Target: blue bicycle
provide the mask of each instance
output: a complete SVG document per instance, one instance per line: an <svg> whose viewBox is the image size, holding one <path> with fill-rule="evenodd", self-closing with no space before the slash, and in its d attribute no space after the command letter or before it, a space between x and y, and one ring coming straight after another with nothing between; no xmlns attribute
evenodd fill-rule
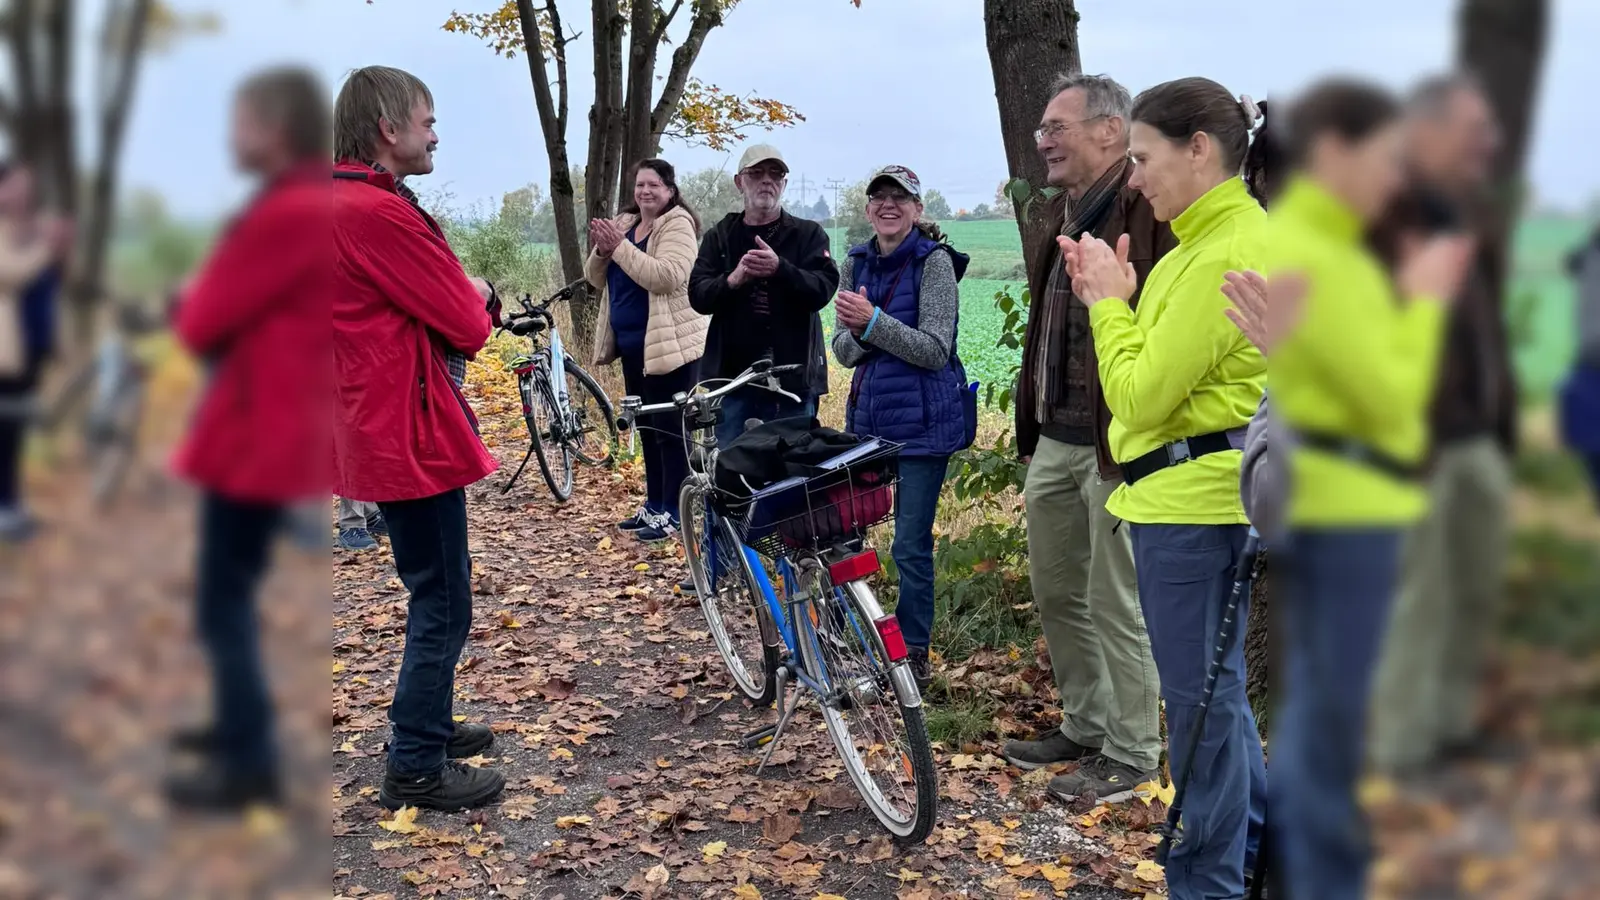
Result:
<svg viewBox="0 0 1600 900"><path fill-rule="evenodd" d="M713 477L718 451L715 433L723 397L749 384L792 397L778 386L777 375L800 366L775 366L765 359L712 391L707 381L667 402L646 406L634 395L622 399L617 427L630 430L639 417L670 413L683 416L685 445L691 472L680 490L681 536L692 581L713 640L738 689L758 708L777 703L778 721L744 736L748 749L765 748L761 769L802 703L813 698L851 779L880 823L902 843L919 842L931 832L937 814L937 782L932 750L897 618L884 612L866 579L880 570L879 557L865 542L868 529L892 517L899 445L873 439L814 467L814 473L763 486L744 497L718 490Z"/></svg>

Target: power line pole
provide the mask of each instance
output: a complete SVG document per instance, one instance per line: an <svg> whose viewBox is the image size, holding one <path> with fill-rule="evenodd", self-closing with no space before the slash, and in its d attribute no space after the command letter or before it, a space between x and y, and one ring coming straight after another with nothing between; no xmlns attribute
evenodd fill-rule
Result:
<svg viewBox="0 0 1600 900"><path fill-rule="evenodd" d="M801 208L805 210L807 198L811 183L806 175L803 172L799 180L800 198Z"/></svg>
<svg viewBox="0 0 1600 900"><path fill-rule="evenodd" d="M834 193L834 203L830 217L834 224L836 229L839 223L839 191L845 187L845 183L841 179L832 178L821 186L826 189L832 189ZM830 247L834 241L830 236ZM839 236L842 239L844 237L841 233Z"/></svg>

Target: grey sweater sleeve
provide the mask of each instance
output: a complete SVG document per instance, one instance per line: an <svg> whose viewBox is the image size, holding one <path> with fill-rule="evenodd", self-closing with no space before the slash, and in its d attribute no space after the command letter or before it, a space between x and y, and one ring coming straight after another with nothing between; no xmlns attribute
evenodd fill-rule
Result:
<svg viewBox="0 0 1600 900"><path fill-rule="evenodd" d="M918 326L913 328L887 315L879 314L864 334L861 342L879 348L921 368L939 370L949 361L959 301L958 288L950 255L945 252L933 252L927 259L924 266L918 310ZM839 341L836 337L835 348L837 354Z"/></svg>
<svg viewBox="0 0 1600 900"><path fill-rule="evenodd" d="M1285 495L1286 483L1279 460L1275 458L1285 452L1281 446L1274 452L1269 448L1270 420L1268 397L1264 394L1259 405L1247 428L1241 468L1241 498L1247 516L1258 532L1269 539L1279 534L1287 500Z"/></svg>
<svg viewBox="0 0 1600 900"><path fill-rule="evenodd" d="M841 365L847 368L852 368L859 364L866 356L868 352L848 329L836 325L832 341L832 348L835 356Z"/></svg>

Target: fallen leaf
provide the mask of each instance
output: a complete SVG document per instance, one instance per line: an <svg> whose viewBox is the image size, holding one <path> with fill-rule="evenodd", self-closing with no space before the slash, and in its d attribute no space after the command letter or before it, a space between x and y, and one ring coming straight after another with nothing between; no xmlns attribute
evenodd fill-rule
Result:
<svg viewBox="0 0 1600 900"><path fill-rule="evenodd" d="M848 900L844 896L828 893L818 893L812 900Z"/></svg>
<svg viewBox="0 0 1600 900"><path fill-rule="evenodd" d="M569 829L578 826L589 826L592 822L592 817L586 815L560 816L556 821L556 827L563 829Z"/></svg>
<svg viewBox="0 0 1600 900"><path fill-rule="evenodd" d="M664 885L670 880L670 873L664 864L658 864L646 872L646 882L655 885Z"/></svg>
<svg viewBox="0 0 1600 900"><path fill-rule="evenodd" d="M763 838L779 846L787 843L797 835L802 829L802 822L798 817L785 814L778 814L763 820Z"/></svg>
<svg viewBox="0 0 1600 900"><path fill-rule="evenodd" d="M1078 883L1078 879L1069 868L1063 868L1053 864L1046 863L1039 866L1039 874L1049 882L1054 890L1064 891L1069 889Z"/></svg>
<svg viewBox="0 0 1600 900"><path fill-rule="evenodd" d="M395 833L414 833L419 830L415 822L419 809L415 807L403 807L394 814L393 821L380 821L378 826Z"/></svg>
<svg viewBox="0 0 1600 900"><path fill-rule="evenodd" d="M568 699L574 692L577 686L575 682L559 678L551 678L534 688L546 701L558 701Z"/></svg>
<svg viewBox="0 0 1600 900"><path fill-rule="evenodd" d="M499 622L502 627L509 629L519 629L523 627L522 623L515 619L510 611L502 611L499 616Z"/></svg>
<svg viewBox="0 0 1600 900"><path fill-rule="evenodd" d="M646 563L641 562L634 566L634 571L641 572L645 572L650 570L650 566Z"/></svg>
<svg viewBox="0 0 1600 900"><path fill-rule="evenodd" d="M336 675L342 673L346 668L345 664L340 661L334 661L332 664L332 674Z"/></svg>
<svg viewBox="0 0 1600 900"><path fill-rule="evenodd" d="M762 900L762 895L754 885L749 883L745 883L737 887L733 892L733 896L739 900Z"/></svg>
<svg viewBox="0 0 1600 900"><path fill-rule="evenodd" d="M717 841L706 844L702 848L702 852L705 862L709 864L715 861L725 853L727 849L727 843L724 841Z"/></svg>
<svg viewBox="0 0 1600 900"><path fill-rule="evenodd" d="M1133 874L1139 880L1154 884L1163 882L1165 877L1163 867L1159 864L1150 860L1140 860Z"/></svg>
<svg viewBox="0 0 1600 900"><path fill-rule="evenodd" d="M608 551L612 549L612 542L610 537L606 536L601 539L597 545L597 550L603 552Z"/></svg>
<svg viewBox="0 0 1600 900"><path fill-rule="evenodd" d="M414 885L421 885L429 879L429 875L420 871L413 871L402 874L402 879Z"/></svg>

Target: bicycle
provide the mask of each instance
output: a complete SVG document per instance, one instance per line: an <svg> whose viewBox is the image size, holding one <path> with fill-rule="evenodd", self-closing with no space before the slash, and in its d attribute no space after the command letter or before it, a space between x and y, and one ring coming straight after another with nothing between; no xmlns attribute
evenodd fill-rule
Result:
<svg viewBox="0 0 1600 900"><path fill-rule="evenodd" d="M0 414L24 419L49 434L55 433L74 410L86 401L81 431L84 450L91 473L91 498L97 507L104 509L116 498L138 449L138 433L142 421L148 374L147 364L134 353L133 340L160 330L164 325L139 307L123 304L114 309L113 326L104 332L93 356L72 373L58 394L45 404L32 397L0 410Z"/></svg>
<svg viewBox="0 0 1600 900"><path fill-rule="evenodd" d="M531 439L527 453L501 493L508 493L522 474L530 457L536 457L544 480L558 501L569 500L573 489L574 457L596 467L611 464L618 441L618 431L609 399L592 376L567 355L551 309L553 303L570 299L585 282L581 279L567 285L536 306L527 293L520 300L524 313L506 319L502 330L529 339L530 352L516 356L511 363L517 382L523 417ZM559 381L553 374L563 372Z"/></svg>
<svg viewBox="0 0 1600 900"><path fill-rule="evenodd" d="M876 818L895 838L909 845L929 835L937 815L937 784L933 755L898 619L884 612L866 579L882 567L876 551L865 543L867 529L891 518L899 445L874 438L817 466L817 475L793 477L740 497L719 491L713 478L718 452L715 430L724 396L751 383L798 400L778 386L775 376L801 366L775 366L763 359L718 389L706 390L709 380L669 401L647 406L636 396L623 397L618 428L632 428L639 417L676 412L685 419L684 439L691 473L680 490L681 534L690 573L713 640L739 691L758 709L777 703L778 722L745 735L741 744L750 750L766 747L758 771L762 770L802 702L816 698L828 732L852 780ZM762 558L774 565L782 587L781 601ZM790 684L797 688L793 702L786 701Z"/></svg>

